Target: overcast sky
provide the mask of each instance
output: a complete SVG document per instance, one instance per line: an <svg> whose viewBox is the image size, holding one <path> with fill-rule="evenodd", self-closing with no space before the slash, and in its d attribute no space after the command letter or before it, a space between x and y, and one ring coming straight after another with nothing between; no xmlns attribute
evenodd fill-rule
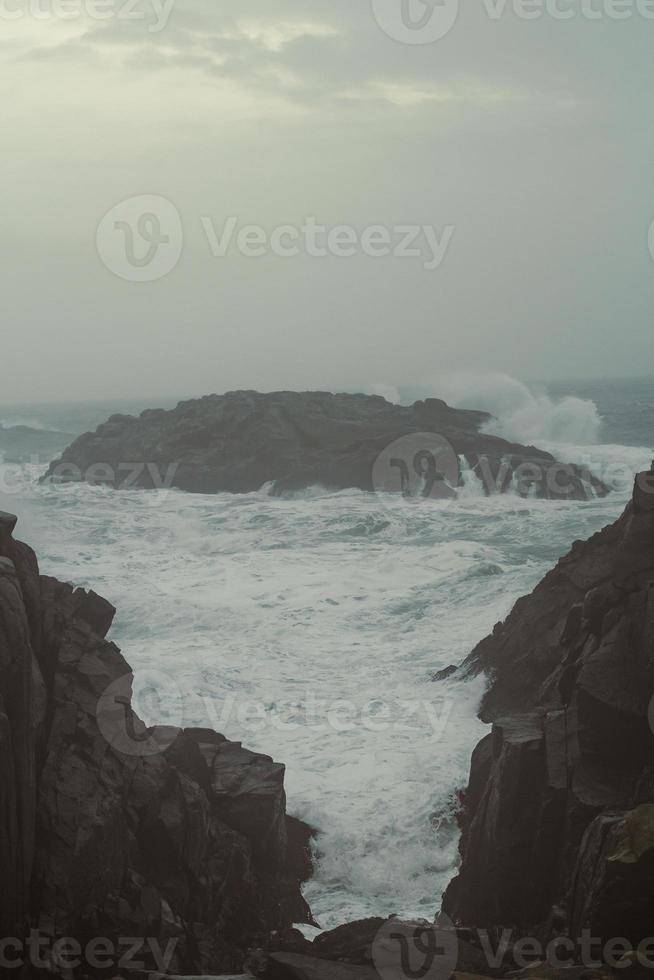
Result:
<svg viewBox="0 0 654 980"><path fill-rule="evenodd" d="M508 2L503 15L491 17L481 0L466 0L448 34L428 44L425 31L456 10L405 0L415 23L403 26L400 0L178 0L167 13L143 0L138 20L117 0L104 0L102 21L87 0L67 0L68 17L57 14L57 0L0 0L2 211L0 234L3 314L0 370L1 402L200 393L244 387L343 388L420 383L446 370L500 370L524 378L651 374L654 348L654 262L647 246L654 215L653 21L622 0L631 17L615 21L608 0L558 1L573 17L522 19ZM275 247L255 233L244 255L237 236L249 224L269 235L282 225ZM341 232L307 243L306 220ZM412 256L371 254L396 248L413 227ZM235 232L224 255L216 254L228 218Z"/></svg>

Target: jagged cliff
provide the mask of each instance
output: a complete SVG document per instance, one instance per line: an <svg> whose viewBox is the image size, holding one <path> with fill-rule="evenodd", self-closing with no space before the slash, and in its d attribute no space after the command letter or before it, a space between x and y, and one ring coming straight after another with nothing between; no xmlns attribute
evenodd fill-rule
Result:
<svg viewBox="0 0 654 980"><path fill-rule="evenodd" d="M83 944L96 937L147 937L172 950L171 972L240 972L248 945L291 923L311 919L299 886L310 872L308 827L285 815L284 768L208 730L146 729L130 706L131 670L114 644L104 639L116 611L101 597L40 575L34 552L12 537L16 518L0 513L0 865L4 871L0 899L0 936L24 938L32 928L51 940L70 936ZM139 957L152 969L159 966L148 947Z"/></svg>
<svg viewBox="0 0 654 980"><path fill-rule="evenodd" d="M253 492L270 482L277 493L321 484L329 488L392 489L402 464L410 477L417 465L423 471L428 444L412 444L398 451L399 460L389 459L389 472L381 475L382 488L372 475L377 459L396 439L421 433L434 433L447 442L456 469L458 455L476 470L487 492L501 492L514 485L516 472L520 471L517 489L520 493L559 499L584 499L594 493L607 493L602 482L573 465L558 464L551 455L532 446L517 445L479 431L490 418L486 413L454 409L439 399L426 399L409 407L391 404L379 396L317 392L274 392L239 391L183 402L171 411L148 410L138 417L115 415L94 432L82 435L50 467L46 480L102 482L114 486L171 487L198 492Z"/></svg>
<svg viewBox="0 0 654 980"><path fill-rule="evenodd" d="M491 681L481 708L481 718L493 722L492 732L476 748L464 801L461 870L445 895L444 910L460 924L478 926L516 926L524 930L565 930L574 938L589 928L595 937L626 937L633 945L652 935L654 919L654 745L652 699L654 692L654 473L639 475L632 502L619 520L585 542L578 542L529 596L519 601L506 621L474 650L464 665L463 672L488 671Z"/></svg>

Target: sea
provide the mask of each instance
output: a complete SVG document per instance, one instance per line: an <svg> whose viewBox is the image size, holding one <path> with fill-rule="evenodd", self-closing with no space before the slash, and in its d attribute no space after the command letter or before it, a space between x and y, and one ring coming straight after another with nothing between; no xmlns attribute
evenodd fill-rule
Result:
<svg viewBox="0 0 654 980"><path fill-rule="evenodd" d="M618 517L630 495L634 474L650 465L654 451L654 379L526 383L498 373L444 377L436 384L381 389L397 402L433 395L458 406L490 411L489 431L550 450L561 460L587 463L612 488L609 496L577 502L548 502L510 494L487 497L470 477L456 500L411 499L356 491L328 492L319 486L281 498L270 497L267 487L249 495L193 495L173 490L141 491L38 483L48 460L0 463L0 508L19 515L18 534L36 549L43 572L104 594L119 610L110 634L134 669L135 705L147 722L212 727L285 765L288 811L315 827L315 874L304 890L320 929L368 916L396 914L433 919L443 890L457 870L459 791L466 784L472 748L487 729L476 717L485 679L433 681L434 673L461 660L570 547ZM0 405L0 423L77 434L94 428L114 412L135 413L149 407L172 407L177 398L140 402Z"/></svg>

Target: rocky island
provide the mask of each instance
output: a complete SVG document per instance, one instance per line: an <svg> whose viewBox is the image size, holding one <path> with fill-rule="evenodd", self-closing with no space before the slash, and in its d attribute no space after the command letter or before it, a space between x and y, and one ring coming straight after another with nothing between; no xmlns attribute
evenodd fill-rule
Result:
<svg viewBox="0 0 654 980"><path fill-rule="evenodd" d="M173 410L147 410L139 416L114 415L94 432L79 436L50 467L45 480L103 482L116 487L174 488L194 492L253 492L270 483L273 495L318 485L331 489L395 489L394 480L376 482L373 474L376 461L397 439L431 433L447 445L457 471L450 483L458 480L458 458L474 470L487 493L504 491L513 486L523 494L558 499L584 499L607 490L598 478L574 465L556 461L549 453L483 433L483 426L491 420L487 413L450 408L445 402L432 397L408 407L392 404L380 396L318 392L281 392L262 394L255 391L239 391L182 402ZM389 468L403 466L411 473L431 449L428 438L424 446L410 442L398 461L389 458Z"/></svg>

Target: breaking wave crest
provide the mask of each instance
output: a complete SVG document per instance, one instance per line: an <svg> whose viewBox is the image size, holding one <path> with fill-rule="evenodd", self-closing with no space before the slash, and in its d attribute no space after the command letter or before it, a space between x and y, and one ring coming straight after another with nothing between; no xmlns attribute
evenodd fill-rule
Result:
<svg viewBox="0 0 654 980"><path fill-rule="evenodd" d="M478 374L465 373L441 378L434 388L434 393L454 407L475 409L489 412L494 417L484 429L487 433L525 444L531 444L545 441L563 444L592 445L599 441L603 421L593 401L572 396L554 399L543 392L533 391L523 382L502 373Z"/></svg>

